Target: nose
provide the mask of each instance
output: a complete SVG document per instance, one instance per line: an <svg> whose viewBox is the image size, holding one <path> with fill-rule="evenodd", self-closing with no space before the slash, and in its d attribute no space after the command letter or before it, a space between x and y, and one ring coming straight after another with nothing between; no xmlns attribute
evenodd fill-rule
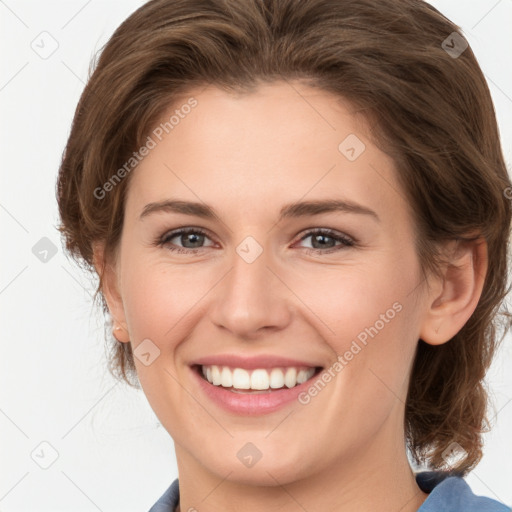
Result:
<svg viewBox="0 0 512 512"><path fill-rule="evenodd" d="M291 300L293 294L279 274L279 268L269 251L264 250L254 259L262 247L253 240L248 245L240 244L230 261L231 266L219 283L215 299L210 311L211 319L218 327L226 329L238 338L253 340L262 334L283 329L290 321L292 314L292 307Z"/></svg>

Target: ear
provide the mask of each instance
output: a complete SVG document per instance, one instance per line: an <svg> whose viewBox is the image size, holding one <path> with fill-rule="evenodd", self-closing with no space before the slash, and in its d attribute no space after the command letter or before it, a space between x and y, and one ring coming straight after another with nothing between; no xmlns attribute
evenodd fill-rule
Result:
<svg viewBox="0 0 512 512"><path fill-rule="evenodd" d="M122 299L119 290L117 268L110 262L106 261L104 251L104 244L99 242L93 243L93 260L94 266L98 275L103 274L102 292L107 304L114 326L114 335L118 341L126 343L130 342Z"/></svg>
<svg viewBox="0 0 512 512"><path fill-rule="evenodd" d="M428 293L427 309L420 329L420 338L427 343L433 345L439 345L448 341L458 333L473 313L476 308L482 292L488 265L487 242L482 238L472 241L451 241L445 249L445 255L448 261L444 266L441 277L433 277L434 282Z"/></svg>

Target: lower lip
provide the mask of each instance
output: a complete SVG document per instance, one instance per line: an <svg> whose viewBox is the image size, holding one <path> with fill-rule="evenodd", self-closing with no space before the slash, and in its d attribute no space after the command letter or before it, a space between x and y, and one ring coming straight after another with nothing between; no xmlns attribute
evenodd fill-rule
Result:
<svg viewBox="0 0 512 512"><path fill-rule="evenodd" d="M311 385L311 381L317 377L318 373L303 383L292 388L285 388L271 391L267 393L239 393L230 391L225 388L211 384L199 374L199 371L191 367L191 371L198 383L200 387L207 397L225 410L234 413L242 415L260 415L274 412L297 400L300 393L304 391Z"/></svg>

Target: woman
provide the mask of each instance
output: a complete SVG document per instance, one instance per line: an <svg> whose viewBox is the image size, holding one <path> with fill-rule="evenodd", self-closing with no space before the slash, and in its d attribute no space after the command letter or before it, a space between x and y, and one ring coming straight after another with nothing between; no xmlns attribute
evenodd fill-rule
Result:
<svg viewBox="0 0 512 512"><path fill-rule="evenodd" d="M415 0L320 1L271 0L150 1L129 17L107 43L79 102L58 178L58 199L66 248L100 276L99 293L117 342L112 353L111 372L135 386L141 386L158 418L174 440L179 475L150 511L309 510L363 511L505 511L511 508L491 498L475 496L463 478L482 459L482 436L487 424L487 396L482 382L501 337L498 310L507 289L507 247L511 217L507 176L491 98L481 71L459 28L428 4ZM407 454L428 470L413 473Z"/></svg>

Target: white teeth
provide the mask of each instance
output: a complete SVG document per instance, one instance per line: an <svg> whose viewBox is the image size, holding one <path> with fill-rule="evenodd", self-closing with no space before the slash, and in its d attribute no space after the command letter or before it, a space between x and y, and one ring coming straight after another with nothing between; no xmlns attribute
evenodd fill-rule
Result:
<svg viewBox="0 0 512 512"><path fill-rule="evenodd" d="M267 371L263 369L257 369L252 372L250 379L250 388L257 390L264 390L269 388L269 375ZM236 384L234 387L238 387Z"/></svg>
<svg viewBox="0 0 512 512"><path fill-rule="evenodd" d="M297 374L297 370L295 368L291 367L289 368L288 368L284 377L285 385L289 388L291 388L295 386L297 382L296 379Z"/></svg>
<svg viewBox="0 0 512 512"><path fill-rule="evenodd" d="M305 370L301 370L297 373L297 377L296 378L297 384L300 384L308 380L307 371Z"/></svg>
<svg viewBox="0 0 512 512"><path fill-rule="evenodd" d="M298 368L294 367L280 368L247 370L240 368L232 368L225 366L210 365L201 367L203 376L213 385L242 390L260 390L279 389L284 387L291 388L306 381L312 377L315 372L315 368L311 367L307 368L302 367Z"/></svg>
<svg viewBox="0 0 512 512"><path fill-rule="evenodd" d="M282 370L275 368L271 370L270 377L270 387L274 389L282 388L284 385L284 375Z"/></svg>
<svg viewBox="0 0 512 512"><path fill-rule="evenodd" d="M208 380L215 385L220 385L221 383L221 374L220 370L218 366L212 366L211 369L211 374L212 380L208 379L208 375L207 378Z"/></svg>
<svg viewBox="0 0 512 512"><path fill-rule="evenodd" d="M222 387L232 387L233 385L232 373L228 367L223 367L221 374L221 383Z"/></svg>
<svg viewBox="0 0 512 512"><path fill-rule="evenodd" d="M236 368L232 373L232 386L238 389L251 389L251 377L246 370L240 368Z"/></svg>

